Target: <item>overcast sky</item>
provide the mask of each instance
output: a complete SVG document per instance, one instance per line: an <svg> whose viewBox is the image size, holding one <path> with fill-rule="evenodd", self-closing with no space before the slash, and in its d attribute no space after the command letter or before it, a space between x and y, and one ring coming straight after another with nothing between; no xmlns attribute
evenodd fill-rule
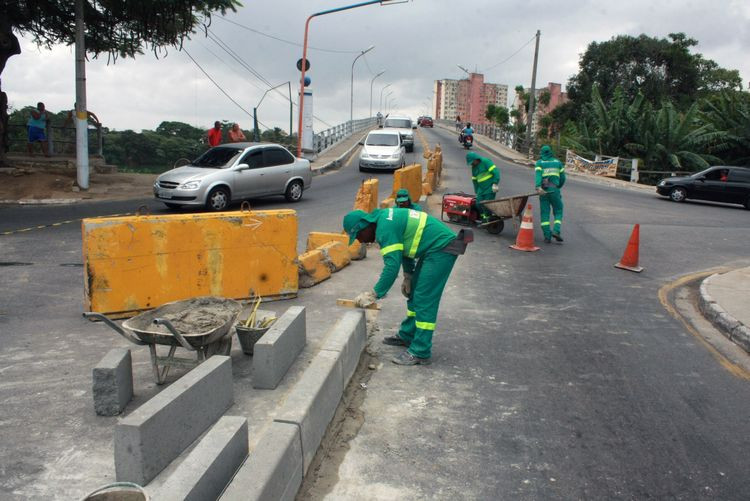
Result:
<svg viewBox="0 0 750 501"><path fill-rule="evenodd" d="M385 92L393 91L394 112L414 116L429 113L434 79L465 77L457 65L484 73L486 82L530 85L534 43L529 43L507 62L495 66L530 41L537 29L542 30L537 86L552 82L564 82L577 71L578 58L591 41L605 41L618 34L661 36L680 31L700 41L697 50L727 68L739 70L746 88L750 77L750 0L633 0L618 3L607 0L562 2L547 0L475 0L468 2L449 0L416 0L398 5L365 7L315 18L311 22L309 44L313 47L344 52L308 51L317 131L349 119L351 64L358 51L375 44L375 48L355 63L354 117L365 117L369 114L371 77L380 71L386 72L373 83L373 115L377 110L382 87L390 83ZM180 121L207 128L216 120L238 121L244 129L252 128L252 119L222 93L184 53L171 49L166 57L156 59L152 53L106 65L106 55L87 64L88 109L96 113L105 125L117 129L154 129L161 121ZM291 42L276 41L214 16L210 30L270 83L277 84L300 79L295 63L300 57L305 18L312 13L347 4L346 0L243 0L245 6L227 16L228 20ZM51 111L71 108L75 98L73 47L57 47L52 50L39 49L26 39L21 40L23 54L10 58L1 79L13 108L44 101ZM200 33L184 44L188 52L234 100L251 113L267 86L233 59L220 46ZM289 108L284 99L269 92L257 114L264 124L289 129Z"/></svg>

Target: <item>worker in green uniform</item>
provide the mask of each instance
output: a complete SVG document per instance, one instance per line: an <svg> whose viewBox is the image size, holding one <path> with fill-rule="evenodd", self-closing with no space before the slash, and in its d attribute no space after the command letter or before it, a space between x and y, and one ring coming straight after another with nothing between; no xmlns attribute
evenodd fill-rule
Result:
<svg viewBox="0 0 750 501"><path fill-rule="evenodd" d="M472 181L476 195L477 206L481 220L486 221L492 214L479 202L489 200L494 200L497 192L500 179L500 172L492 161L488 158L484 158L472 151L466 154L466 161L472 170Z"/></svg>
<svg viewBox="0 0 750 501"><path fill-rule="evenodd" d="M418 204L412 202L409 192L407 189L402 188L397 191L395 201L397 207L402 208L406 208L413 209L419 211L423 211L422 207Z"/></svg>
<svg viewBox="0 0 750 501"><path fill-rule="evenodd" d="M343 228L350 237L350 245L355 239L362 243L378 242L385 263L379 279L372 290L360 294L354 299L357 307L366 307L387 294L399 274L399 269L403 267L404 277L401 293L407 298L407 312L396 336L388 336L382 341L386 344L408 348L391 361L400 365L428 365L431 361L432 337L435 328L440 298L458 255L462 255L469 240L464 241L463 232L460 239L443 223L424 212L402 208L376 209L371 213L357 210L348 213L343 220Z"/></svg>
<svg viewBox="0 0 750 501"><path fill-rule="evenodd" d="M554 157L552 150L548 145L543 145L540 151L540 158L535 165L535 183L536 189L540 196L541 224L544 235L544 241L549 244L552 238L562 243L561 228L563 216L563 201L560 191L566 180L564 164ZM553 220L552 227L550 221L550 206L552 210Z"/></svg>

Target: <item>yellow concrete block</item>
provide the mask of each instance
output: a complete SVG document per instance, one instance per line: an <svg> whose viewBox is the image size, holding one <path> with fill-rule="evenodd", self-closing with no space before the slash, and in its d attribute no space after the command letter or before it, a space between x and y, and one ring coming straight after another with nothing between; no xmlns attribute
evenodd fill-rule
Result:
<svg viewBox="0 0 750 501"><path fill-rule="evenodd" d="M420 199L422 192L422 168L420 164L412 164L395 171L393 179L393 197L399 189L404 188L408 190L412 201L417 201Z"/></svg>
<svg viewBox="0 0 750 501"><path fill-rule="evenodd" d="M335 272L339 271L351 263L351 259L348 247L343 242L333 241L325 244L318 249L323 253L325 262L328 266L331 272Z"/></svg>
<svg viewBox="0 0 750 501"><path fill-rule="evenodd" d="M380 209L394 207L395 205L395 199L392 197L390 197L385 199L380 202Z"/></svg>
<svg viewBox="0 0 750 501"><path fill-rule="evenodd" d="M358 191L355 198L354 210L362 210L368 213L378 207L378 179L370 179L363 182Z"/></svg>
<svg viewBox="0 0 750 501"><path fill-rule="evenodd" d="M349 237L344 233L310 232L308 235L306 250L309 251L320 247L330 242L337 241L343 243L345 246L348 245ZM364 246L355 240L353 244L348 247L350 258L353 260L360 260L366 258L366 246Z"/></svg>
<svg viewBox="0 0 750 501"><path fill-rule="evenodd" d="M305 253L298 256L299 284L299 288L308 288L327 279L331 276L331 271L325 261L325 257L323 253L319 248Z"/></svg>
<svg viewBox="0 0 750 501"><path fill-rule="evenodd" d="M295 297L298 287L298 277L296 264L297 216L294 210L232 212L139 216L86 219L82 220L82 235L84 270L85 310L110 314L114 317L123 317L173 301L199 296L212 295L238 299L248 298L250 289L267 298Z"/></svg>
<svg viewBox="0 0 750 501"><path fill-rule="evenodd" d="M432 188L430 184L431 183L423 183L422 186L422 194L428 196L432 194Z"/></svg>

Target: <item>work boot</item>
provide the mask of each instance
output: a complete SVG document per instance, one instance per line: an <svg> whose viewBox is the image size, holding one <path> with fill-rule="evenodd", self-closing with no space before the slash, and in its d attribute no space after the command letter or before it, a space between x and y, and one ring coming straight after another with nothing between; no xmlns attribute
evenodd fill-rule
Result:
<svg viewBox="0 0 750 501"><path fill-rule="evenodd" d="M398 365L412 366L413 365L431 365L431 358L422 358L416 357L407 350L392 358L392 362Z"/></svg>
<svg viewBox="0 0 750 501"><path fill-rule="evenodd" d="M557 233L553 232L552 235L553 238L555 238L555 240L559 242L563 242L563 238L561 237L560 233Z"/></svg>
<svg viewBox="0 0 750 501"><path fill-rule="evenodd" d="M383 344L394 346L403 346L407 347L411 344L405 341L397 335L393 336L387 336L382 340Z"/></svg>

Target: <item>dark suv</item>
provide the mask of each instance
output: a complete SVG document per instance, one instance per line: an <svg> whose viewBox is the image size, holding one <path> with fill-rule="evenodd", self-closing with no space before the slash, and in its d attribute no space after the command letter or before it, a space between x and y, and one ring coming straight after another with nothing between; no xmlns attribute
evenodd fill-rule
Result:
<svg viewBox="0 0 750 501"><path fill-rule="evenodd" d="M750 210L750 168L746 167L722 166L716 166L687 177L671 177L661 180L656 188L659 195L668 196L672 201L679 202L689 199L694 199L739 204L744 205L746 209Z"/></svg>

